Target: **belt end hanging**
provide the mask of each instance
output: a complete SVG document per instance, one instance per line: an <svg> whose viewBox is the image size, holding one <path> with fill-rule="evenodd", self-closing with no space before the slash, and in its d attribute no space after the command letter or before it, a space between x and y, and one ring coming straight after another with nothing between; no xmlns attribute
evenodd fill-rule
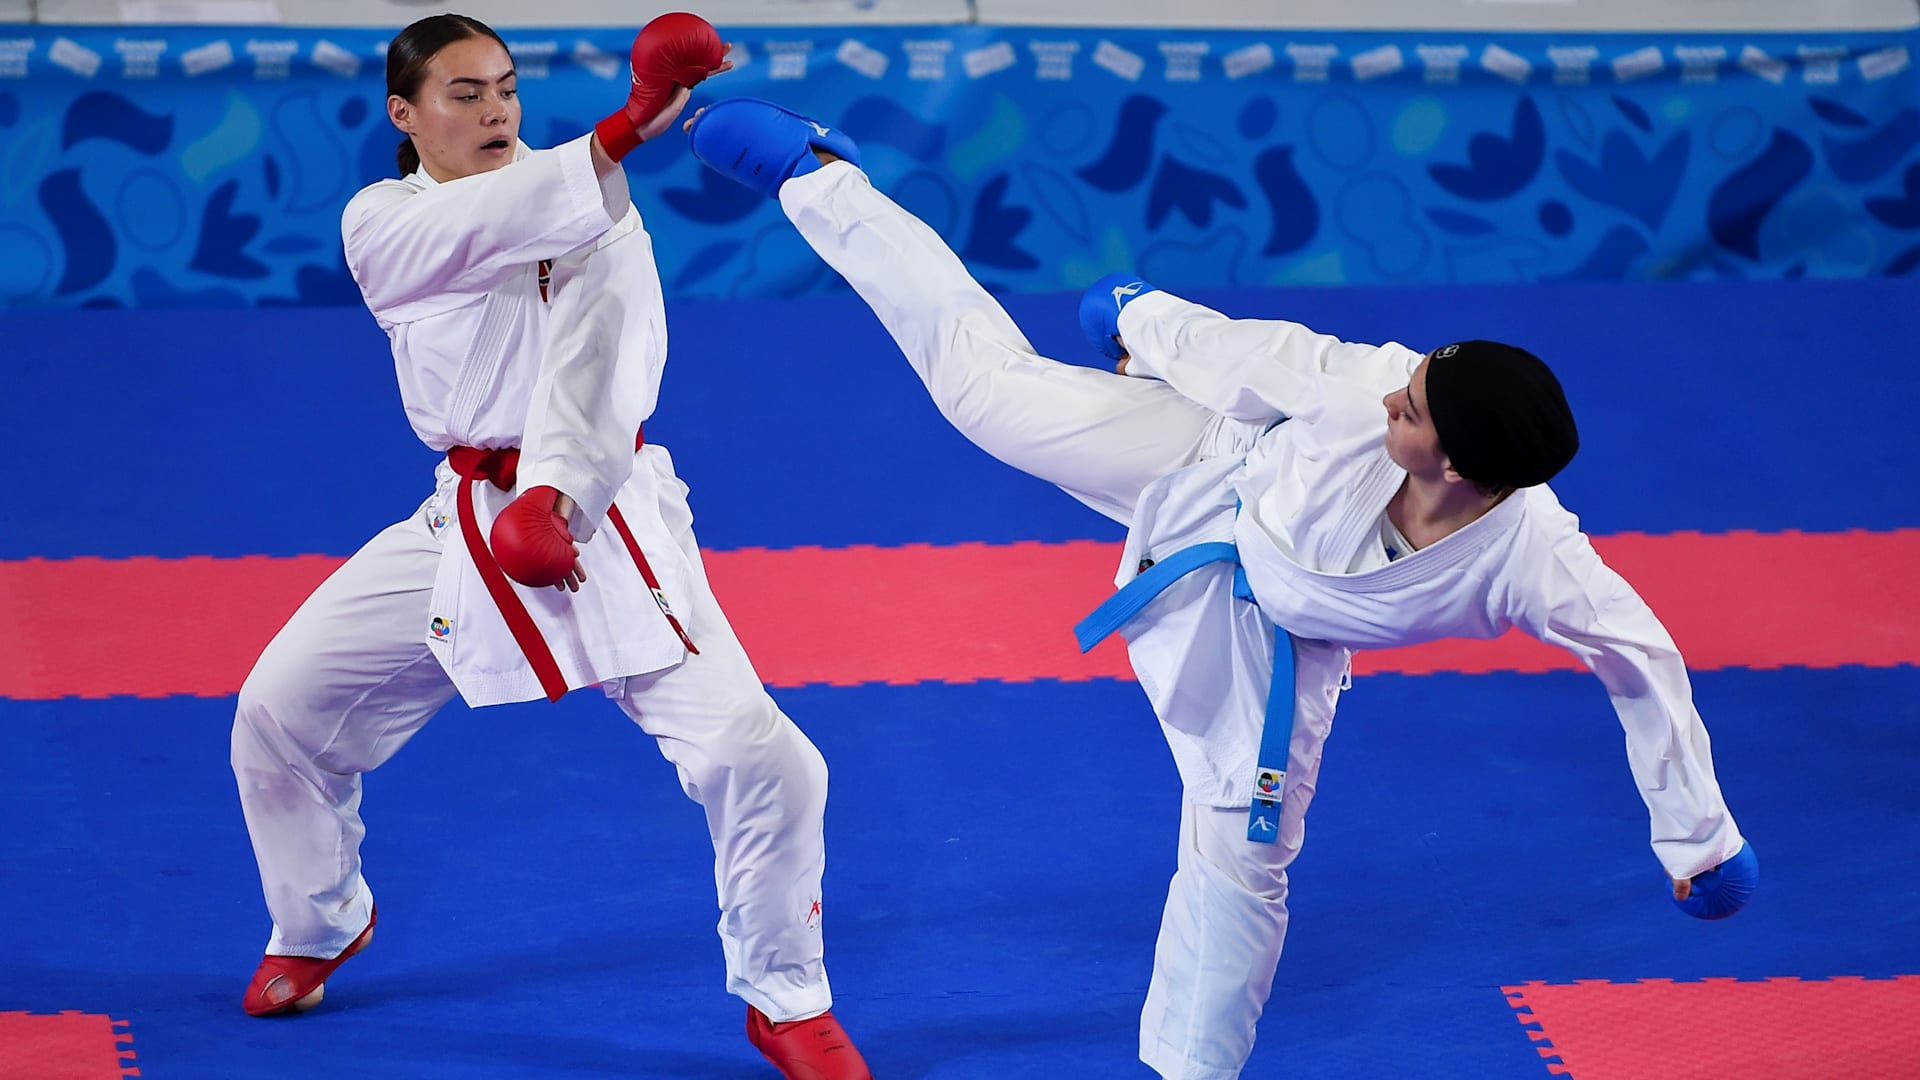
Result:
<svg viewBox="0 0 1920 1080"><path fill-rule="evenodd" d="M1251 842L1269 844L1277 843L1280 809L1279 803L1256 798L1250 809L1247 839Z"/></svg>
<svg viewBox="0 0 1920 1080"><path fill-rule="evenodd" d="M1255 791L1249 815L1248 840L1257 843L1273 844L1277 842L1280 819L1280 801L1285 791L1286 775L1284 769L1261 765L1256 771Z"/></svg>

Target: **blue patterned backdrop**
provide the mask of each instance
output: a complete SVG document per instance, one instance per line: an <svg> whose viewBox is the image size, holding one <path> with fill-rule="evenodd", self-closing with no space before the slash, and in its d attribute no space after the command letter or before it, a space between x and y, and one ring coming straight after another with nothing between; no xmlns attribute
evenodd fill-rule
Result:
<svg viewBox="0 0 1920 1080"><path fill-rule="evenodd" d="M861 142L874 180L940 230L991 287L1021 292L1075 288L1119 267L1182 286L1905 275L1920 264L1920 83L1910 59L1916 34L1632 36L1034 30L941 27L724 31L741 47L739 69L703 92L767 96L839 124ZM8 306L152 307L358 303L339 254L338 213L357 187L392 172L395 135L383 116L383 32L260 29L23 27L0 41L0 299ZM772 205L702 170L675 139L627 159L636 199L658 241L663 277L674 297L792 296L844 287L803 247ZM523 76L524 138L537 147L574 137L621 100L628 31L509 32Z"/></svg>

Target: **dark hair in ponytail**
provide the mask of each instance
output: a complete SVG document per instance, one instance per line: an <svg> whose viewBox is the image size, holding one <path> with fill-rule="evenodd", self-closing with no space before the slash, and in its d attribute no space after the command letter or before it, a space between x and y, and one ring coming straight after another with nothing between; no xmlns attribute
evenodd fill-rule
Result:
<svg viewBox="0 0 1920 1080"><path fill-rule="evenodd" d="M507 49L506 44L494 30L479 20L459 14L442 14L421 19L408 26L389 43L386 59L387 95L413 101L425 78L429 64L435 55L447 45L469 38L483 36L491 38ZM420 157L409 136L400 142L397 152L397 164L402 177L409 175L420 168Z"/></svg>

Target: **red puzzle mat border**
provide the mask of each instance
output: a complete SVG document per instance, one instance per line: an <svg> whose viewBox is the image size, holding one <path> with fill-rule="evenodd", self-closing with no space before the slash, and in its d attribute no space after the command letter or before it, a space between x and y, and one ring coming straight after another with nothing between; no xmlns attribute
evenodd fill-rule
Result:
<svg viewBox="0 0 1920 1080"><path fill-rule="evenodd" d="M1822 980L1709 978L1694 983L1655 978L1626 983L1589 979L1568 984L1533 982L1502 988L1551 1073L1579 1080L1680 1080L1711 1077L1732 1080L1912 1080L1920 1075L1920 974L1883 978L1838 976Z"/></svg>
<svg viewBox="0 0 1920 1080"><path fill-rule="evenodd" d="M4 1063L5 1075L40 1080L120 1080L125 1077L139 1077L127 1021L116 1021L107 1016L69 1010L50 1014L0 1011L0 1063Z"/></svg>

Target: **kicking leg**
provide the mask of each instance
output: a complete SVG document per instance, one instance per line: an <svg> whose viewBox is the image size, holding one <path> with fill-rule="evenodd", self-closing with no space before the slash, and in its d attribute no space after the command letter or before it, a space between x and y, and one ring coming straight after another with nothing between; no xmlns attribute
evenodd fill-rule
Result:
<svg viewBox="0 0 1920 1080"><path fill-rule="evenodd" d="M1161 476L1196 461L1218 436L1224 421L1158 382L1057 362L1038 355L1005 311L974 279L938 234L877 190L847 156L856 153L845 137L763 102L735 98L702 111L690 124L695 154L715 169L767 191L764 174L750 179L745 172L773 169L782 207L807 241L869 304L922 380L942 414L976 445L1009 465L1061 487L1104 514L1127 523L1142 488ZM816 160L812 146L828 151Z"/></svg>
<svg viewBox="0 0 1920 1080"><path fill-rule="evenodd" d="M815 250L853 285L898 344L944 416L966 437L1002 462L1057 485L1114 519L1127 522L1142 489L1157 478L1197 460L1218 418L1159 383L1040 357L998 302L977 283L937 233L872 187L864 173L842 162L789 182L780 190L783 208Z"/></svg>

